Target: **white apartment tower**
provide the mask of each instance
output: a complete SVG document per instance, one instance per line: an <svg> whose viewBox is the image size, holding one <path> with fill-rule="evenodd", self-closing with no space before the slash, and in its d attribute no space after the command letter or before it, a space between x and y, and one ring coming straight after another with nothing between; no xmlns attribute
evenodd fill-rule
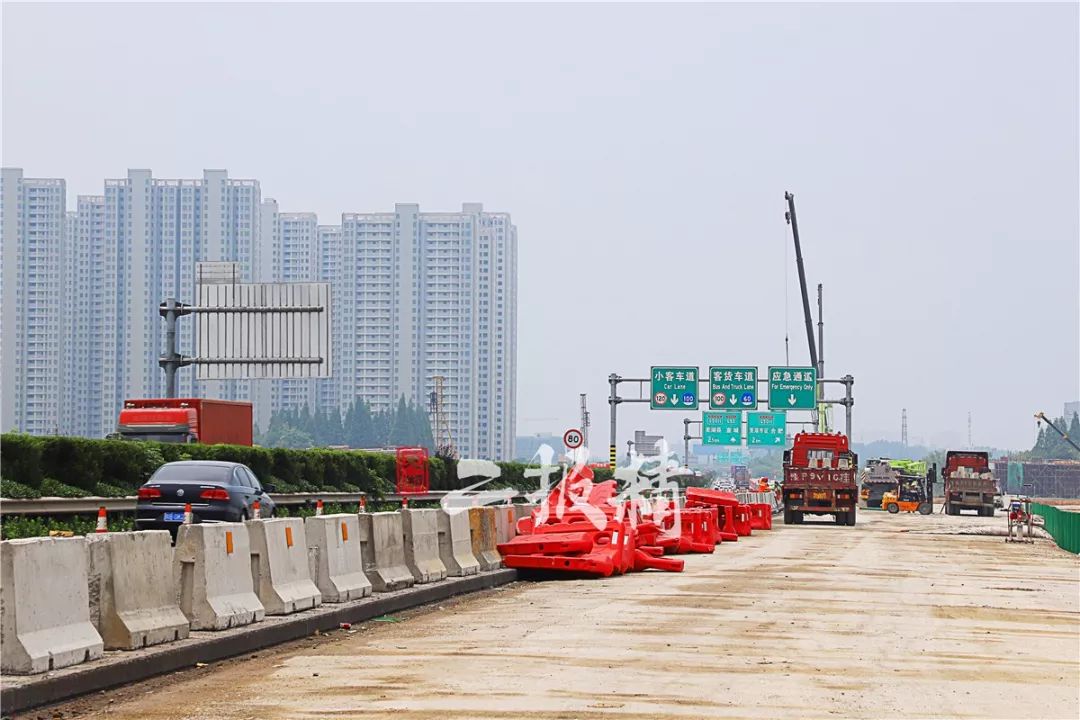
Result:
<svg viewBox="0 0 1080 720"><path fill-rule="evenodd" d="M77 311L64 305L66 186L63 179L24 178L21 168L3 168L0 179L0 295L3 304L0 313L0 354L3 372L0 406L0 430L52 435L59 431L62 398L61 387L62 374L61 347L64 325L64 313Z"/></svg>

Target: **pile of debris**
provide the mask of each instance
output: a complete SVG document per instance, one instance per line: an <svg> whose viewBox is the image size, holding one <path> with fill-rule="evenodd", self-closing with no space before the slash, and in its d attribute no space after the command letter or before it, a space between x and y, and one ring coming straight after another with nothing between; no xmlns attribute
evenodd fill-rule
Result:
<svg viewBox="0 0 1080 720"><path fill-rule="evenodd" d="M506 567L535 571L551 571L596 577L653 569L676 572L683 571L684 560L664 556L688 553L712 553L718 544L751 534L752 529L771 529L771 506L740 503L734 493L704 488L687 488L684 502L678 497L641 497L619 499L615 480L595 483L591 468L574 467L530 515L517 519L516 536L497 546Z"/></svg>

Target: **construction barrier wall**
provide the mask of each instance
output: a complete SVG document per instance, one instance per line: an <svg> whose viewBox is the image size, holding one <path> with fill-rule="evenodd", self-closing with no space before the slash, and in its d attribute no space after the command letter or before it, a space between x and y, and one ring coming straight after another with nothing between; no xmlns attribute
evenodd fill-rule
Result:
<svg viewBox="0 0 1080 720"><path fill-rule="evenodd" d="M405 564L404 535L401 514L396 512L379 512L377 513L361 513L359 517L361 537L366 545L364 556L364 570L375 592L388 592L413 586L416 580Z"/></svg>
<svg viewBox="0 0 1080 720"><path fill-rule="evenodd" d="M405 563L417 583L433 582L444 579L448 570L440 558L438 527L438 510L430 509L401 510L404 544Z"/></svg>
<svg viewBox="0 0 1080 720"><path fill-rule="evenodd" d="M29 538L0 542L0 656L0 671L15 673L41 673L102 657L103 643L89 616L87 546L84 538Z"/></svg>
<svg viewBox="0 0 1080 720"><path fill-rule="evenodd" d="M497 549L496 513L494 507L475 507L469 509L469 519L473 554L480 564L482 570L494 570L502 566L502 559Z"/></svg>
<svg viewBox="0 0 1080 720"><path fill-rule="evenodd" d="M173 569L180 598L180 608L189 621L193 630L220 630L262 621L265 615L264 608L255 593L252 579L249 537L244 523L185 524L179 527L174 553Z"/></svg>
<svg viewBox="0 0 1080 720"><path fill-rule="evenodd" d="M323 596L311 579L308 558L304 519L288 518L250 520L245 523L250 538L251 566L253 587L267 615L282 615L321 606Z"/></svg>
<svg viewBox="0 0 1080 720"><path fill-rule="evenodd" d="M1080 498L1080 461L1016 461L996 460L994 464L994 477L1001 491L1013 495L1025 495L1036 498Z"/></svg>
<svg viewBox="0 0 1080 720"><path fill-rule="evenodd" d="M438 513L439 553L448 575L454 577L470 576L477 573L480 569L479 561L473 556L469 518L467 510L451 513L440 509Z"/></svg>
<svg viewBox="0 0 1080 720"><path fill-rule="evenodd" d="M182 639L189 636L189 622L179 608L173 568L173 552L169 532L165 530L93 534L86 537L89 553L88 587L90 617L108 649L134 649Z"/></svg>
<svg viewBox="0 0 1080 720"><path fill-rule="evenodd" d="M1080 513L1064 511L1054 507L1036 503L1031 503L1031 512L1044 518L1044 529L1052 536L1059 547L1075 554L1080 554Z"/></svg>
<svg viewBox="0 0 1080 720"><path fill-rule="evenodd" d="M369 596L372 592L372 585L365 573L364 565L371 548L364 549L365 542L361 518L351 513L307 517L304 522L309 561L310 576L322 594L323 603L338 603Z"/></svg>

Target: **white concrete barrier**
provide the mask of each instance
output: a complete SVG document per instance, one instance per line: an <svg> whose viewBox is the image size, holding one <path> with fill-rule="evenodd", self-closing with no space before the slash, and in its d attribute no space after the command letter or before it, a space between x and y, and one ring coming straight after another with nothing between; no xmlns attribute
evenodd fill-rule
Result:
<svg viewBox="0 0 1080 720"><path fill-rule="evenodd" d="M493 507L495 514L496 538L496 545L506 543L515 537L516 533L516 523L517 517L515 509L513 505L498 505Z"/></svg>
<svg viewBox="0 0 1080 720"><path fill-rule="evenodd" d="M402 517L405 563L417 583L426 583L445 579L448 570L440 558L438 532L438 510L431 509L402 510Z"/></svg>
<svg viewBox="0 0 1080 720"><path fill-rule="evenodd" d="M92 534L86 537L89 553L88 587L91 620L103 639L105 648L131 650L186 638L189 634L189 623L177 604L177 592L173 570L173 552L169 532L165 530Z"/></svg>
<svg viewBox="0 0 1080 720"><path fill-rule="evenodd" d="M264 620L265 611L254 591L252 580L249 537L244 523L207 523L180 526L175 546L173 568L180 599L180 608L189 621L193 630L218 630L250 624Z"/></svg>
<svg viewBox="0 0 1080 720"><path fill-rule="evenodd" d="M496 513L494 507L475 507L469 509L470 531L473 555L478 561L482 570L489 570L498 569L502 564L502 559L496 547Z"/></svg>
<svg viewBox="0 0 1080 720"><path fill-rule="evenodd" d="M29 538L0 542L0 671L14 673L41 673L102 657L103 641L90 621L88 591L87 548L85 538Z"/></svg>
<svg viewBox="0 0 1080 720"><path fill-rule="evenodd" d="M282 615L313 608L322 604L321 590L311 581L303 517L286 518L250 520L245 523L250 538L251 570L254 590L268 615Z"/></svg>
<svg viewBox="0 0 1080 720"><path fill-rule="evenodd" d="M361 529L358 517L351 513L306 517L304 524L311 577L321 593L325 603L340 603L370 595L373 587L364 572Z"/></svg>
<svg viewBox="0 0 1080 720"><path fill-rule="evenodd" d="M359 514L361 534L367 546L364 556L364 570L375 592L386 592L413 586L416 580L405 564L402 517L399 512L379 512Z"/></svg>
<svg viewBox="0 0 1080 720"><path fill-rule="evenodd" d="M468 511L464 510L452 514L440 509L437 513L439 553L442 562L446 568L448 576L458 577L476 574L480 568L480 564L472 552L472 546Z"/></svg>

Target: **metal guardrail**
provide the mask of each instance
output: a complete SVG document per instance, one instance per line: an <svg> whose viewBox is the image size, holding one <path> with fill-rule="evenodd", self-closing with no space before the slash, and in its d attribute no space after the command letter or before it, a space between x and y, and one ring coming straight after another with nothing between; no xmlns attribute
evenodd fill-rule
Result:
<svg viewBox="0 0 1080 720"><path fill-rule="evenodd" d="M137 500L135 496L118 498L93 497L75 498L52 497L29 499L3 499L0 503L0 516L66 515L95 514L102 505L109 512L134 512ZM325 503L351 504L358 503L362 497L367 497L366 493L325 492L327 493L313 493L269 494L277 506L288 507L313 505L320 499ZM408 494L410 501L437 501L447 494L445 490L425 493ZM403 496L395 493L381 496L378 502L400 502Z"/></svg>

